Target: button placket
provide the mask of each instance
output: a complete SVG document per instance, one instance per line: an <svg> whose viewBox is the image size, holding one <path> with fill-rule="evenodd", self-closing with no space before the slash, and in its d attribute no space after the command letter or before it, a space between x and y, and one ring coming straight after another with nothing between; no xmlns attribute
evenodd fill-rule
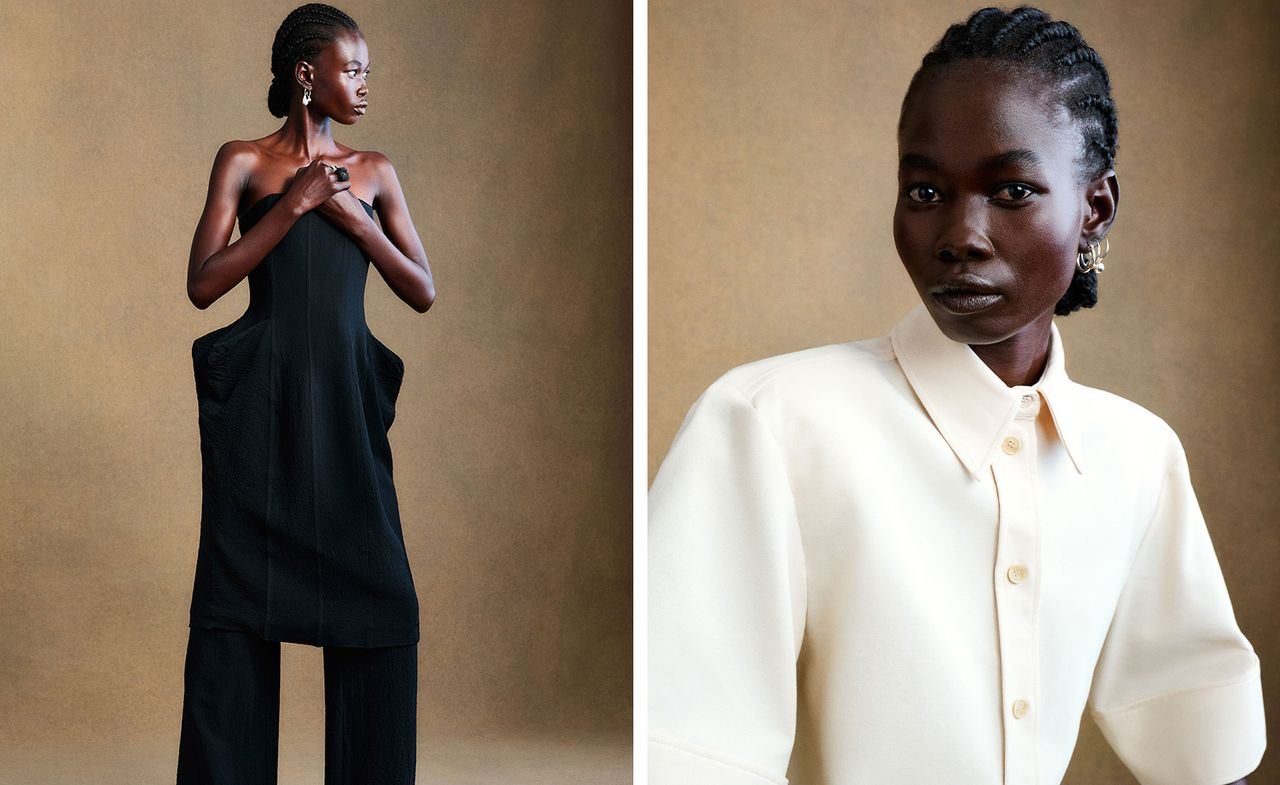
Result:
<svg viewBox="0 0 1280 785"><path fill-rule="evenodd" d="M1036 782L1038 731L1038 660L1036 623L1038 538L1039 523L1035 489L1036 444L1033 423L1038 407L1034 398L1026 408L1019 403L1015 418L1001 442L1002 449L992 466L998 497L997 549L993 579L996 604L1004 716L1006 785L1032 785Z"/></svg>

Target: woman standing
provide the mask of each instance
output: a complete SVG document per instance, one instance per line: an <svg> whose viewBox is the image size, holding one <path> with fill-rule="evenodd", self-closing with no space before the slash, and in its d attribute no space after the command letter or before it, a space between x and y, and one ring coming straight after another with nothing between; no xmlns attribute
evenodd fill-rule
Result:
<svg viewBox="0 0 1280 785"><path fill-rule="evenodd" d="M352 150L331 138L331 121L352 125L366 112L370 58L365 40L351 17L325 4L306 4L289 13L274 38L268 108L285 124L261 140L226 142L215 157L206 204L193 240L188 277L188 297L202 310L248 276L251 302L240 318L195 340L192 347L204 474L201 531L190 617L177 783L275 783L277 764L280 642L324 646L326 705L326 783L412 783L415 770L418 602L401 530L388 436L404 371L402 359L369 331L364 318L364 290L370 261L397 295L422 314L436 299L432 275L392 165L382 153ZM237 216L242 238L227 245Z"/></svg>

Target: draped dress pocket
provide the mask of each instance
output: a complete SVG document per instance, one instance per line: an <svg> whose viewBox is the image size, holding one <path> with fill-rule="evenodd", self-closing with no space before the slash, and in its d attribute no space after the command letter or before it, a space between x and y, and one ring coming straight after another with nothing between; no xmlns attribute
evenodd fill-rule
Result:
<svg viewBox="0 0 1280 785"><path fill-rule="evenodd" d="M264 319L240 330L227 333L233 324L200 337L193 342L192 351L199 411L203 418L216 418L235 402L246 385L253 386L255 375L264 377L258 380L261 385L266 385L266 372L258 373L259 368L265 371L266 365L257 363L263 336L269 332L270 319Z"/></svg>
<svg viewBox="0 0 1280 785"><path fill-rule="evenodd" d="M374 373L374 385L377 391L379 409L384 427L389 430L395 417L398 394L402 384L404 372L404 364L402 359L371 332L367 332L370 360Z"/></svg>

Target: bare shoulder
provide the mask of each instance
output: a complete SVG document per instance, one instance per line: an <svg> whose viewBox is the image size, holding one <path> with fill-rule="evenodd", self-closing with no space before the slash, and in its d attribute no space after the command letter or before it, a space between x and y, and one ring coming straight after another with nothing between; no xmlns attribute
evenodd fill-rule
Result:
<svg viewBox="0 0 1280 785"><path fill-rule="evenodd" d="M395 170L388 156L379 151L367 151L362 153L364 165L368 168L376 185L376 196L381 197L385 195L396 195L400 189Z"/></svg>
<svg viewBox="0 0 1280 785"><path fill-rule="evenodd" d="M216 154L215 160L232 160L238 158L257 158L261 153L261 148L256 141L248 140L229 140L222 144Z"/></svg>
<svg viewBox="0 0 1280 785"><path fill-rule="evenodd" d="M379 151L366 151L363 155L365 164L375 173L377 181L381 184L385 183L388 177L395 178L395 171L388 157L383 153Z"/></svg>
<svg viewBox="0 0 1280 785"><path fill-rule="evenodd" d="M221 145L214 158L212 176L216 179L237 182L241 184L246 183L260 156L260 149L253 141L241 140L230 140Z"/></svg>
<svg viewBox="0 0 1280 785"><path fill-rule="evenodd" d="M349 167L359 167L364 168L381 166L388 159L382 152L374 150L359 150L340 143L335 143L340 151L337 159L340 163Z"/></svg>
<svg viewBox="0 0 1280 785"><path fill-rule="evenodd" d="M337 159L330 159L350 169L353 179L362 183L368 183L374 192L372 196L375 200L380 194L385 193L386 175L391 169L387 156L377 150L358 150L339 143L340 155Z"/></svg>

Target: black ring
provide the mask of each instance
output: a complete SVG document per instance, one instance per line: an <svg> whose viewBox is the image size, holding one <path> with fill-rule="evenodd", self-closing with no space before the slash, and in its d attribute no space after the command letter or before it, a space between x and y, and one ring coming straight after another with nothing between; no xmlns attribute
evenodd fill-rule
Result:
<svg viewBox="0 0 1280 785"><path fill-rule="evenodd" d="M347 169L344 167L337 167L334 171L338 181L349 181L349 175Z"/></svg>

